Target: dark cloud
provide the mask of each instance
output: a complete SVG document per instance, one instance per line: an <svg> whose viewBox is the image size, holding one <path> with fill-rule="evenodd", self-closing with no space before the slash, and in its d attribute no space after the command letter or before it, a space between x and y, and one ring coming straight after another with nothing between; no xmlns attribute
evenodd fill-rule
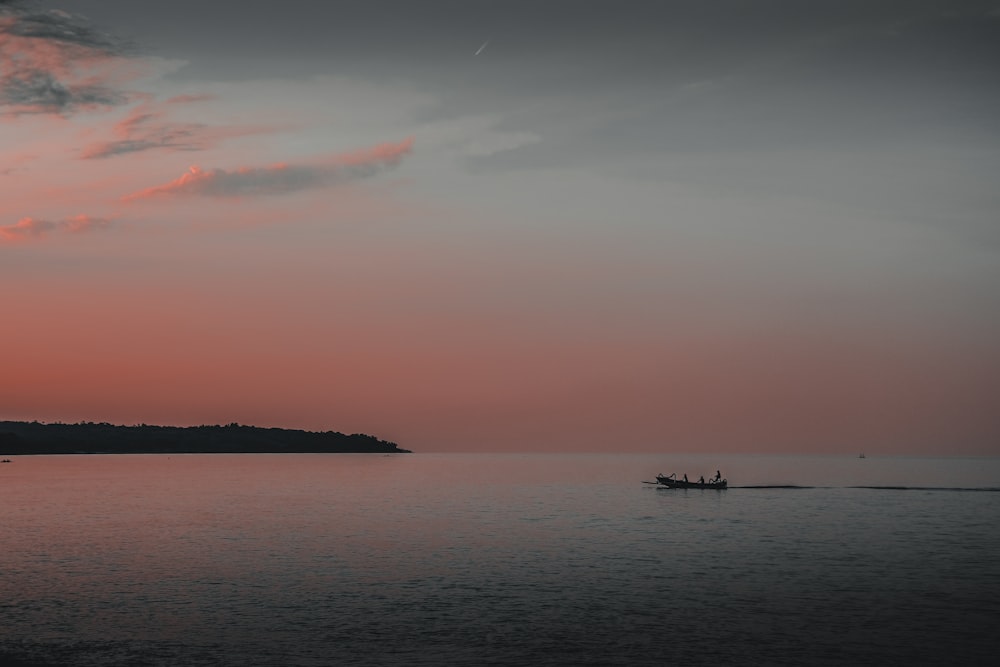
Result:
<svg viewBox="0 0 1000 667"><path fill-rule="evenodd" d="M82 155L83 159L98 159L155 149L178 146L171 138L159 141L147 140L124 140L108 142L94 145L85 149Z"/></svg>
<svg viewBox="0 0 1000 667"><path fill-rule="evenodd" d="M23 3L0 3L0 58L4 64L0 72L0 112L15 115L35 113L69 114L80 109L111 106L125 103L128 97L101 76L101 66L116 58L127 55L129 49L125 43L97 30L81 18L58 10L40 11L29 10Z"/></svg>
<svg viewBox="0 0 1000 667"><path fill-rule="evenodd" d="M991 0L722 0L630 0L624 3L607 0L480 0L339 0L335 3L318 3L311 0L284 0L279 13L273 0L242 0L237 3L176 0L170 3L136 3L132 0L78 0L87 13L146 34L148 40L168 44L182 56L197 62L205 76L216 76L219 67L241 76L310 76L321 73L408 75L433 68L447 77L479 73L501 60L531 59L542 69L517 71L520 82L529 83L557 71L565 82L565 74L586 73L591 81L611 75L625 78L658 76L680 68L703 75L718 66L769 52L778 54L786 43L866 27L893 29L913 21L951 16L984 19L997 5ZM473 61L473 53L489 38L490 48ZM853 53L842 53L845 62L854 62Z"/></svg>
<svg viewBox="0 0 1000 667"><path fill-rule="evenodd" d="M123 54L125 50L123 43L109 35L98 31L81 18L59 10L51 10L43 12L19 13L9 29L10 34L26 38L47 40L107 54Z"/></svg>
<svg viewBox="0 0 1000 667"><path fill-rule="evenodd" d="M210 142L209 132L211 128L206 125L197 123L169 123L162 120L159 114L148 113L131 116L115 128L124 138L117 140L94 144L84 149L81 156L85 159L96 159L157 149L184 151L200 150L208 146Z"/></svg>
<svg viewBox="0 0 1000 667"><path fill-rule="evenodd" d="M170 122L165 109L212 99L210 95L179 95L160 103L149 100L134 108L127 117L116 125L113 130L119 139L92 144L82 151L81 157L85 159L97 159L151 150L194 151L207 149L226 139L275 131L273 126L242 126L238 125L216 126L195 122Z"/></svg>
<svg viewBox="0 0 1000 667"><path fill-rule="evenodd" d="M1000 62L1000 28L994 0L634 0L430 0L345 0L334 3L287 0L278 13L270 0L242 0L236 15L230 3L180 0L167 4L109 0L78 0L87 12L171 48L163 54L191 61L176 77L220 80L304 78L327 75L413 86L437 101L421 107L416 122L435 122L486 113L502 116L501 132L522 132L544 137L544 144L503 155L506 164L569 163L607 156L666 150L755 150L761 147L901 140L905 141L958 127L995 137L1000 106L996 75ZM478 56L472 55L488 38L490 47Z"/></svg>
<svg viewBox="0 0 1000 667"><path fill-rule="evenodd" d="M118 105L127 102L127 97L121 92L101 85L75 85L64 83L51 73L37 69L20 75L0 78L0 107L5 106L13 107L12 112L16 114L37 113L67 113L78 109Z"/></svg>

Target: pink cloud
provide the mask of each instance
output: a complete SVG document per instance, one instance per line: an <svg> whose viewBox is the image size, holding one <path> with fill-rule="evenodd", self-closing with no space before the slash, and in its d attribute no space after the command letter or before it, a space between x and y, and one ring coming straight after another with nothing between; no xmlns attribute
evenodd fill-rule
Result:
<svg viewBox="0 0 1000 667"><path fill-rule="evenodd" d="M25 217L13 224L0 227L0 240L11 242L39 239L46 236L49 232L60 231L71 233L82 233L106 228L111 225L111 220L83 215L80 215L58 221L42 220L30 217Z"/></svg>
<svg viewBox="0 0 1000 667"><path fill-rule="evenodd" d="M124 197L122 201L132 201L163 195L193 195L225 197L284 194L301 190L333 186L342 183L371 177L399 163L403 157L412 151L413 139L409 138L401 142L381 144L372 148L331 157L316 164L291 165L283 163L259 168L245 167L230 171L222 169L205 170L193 165L188 172L171 182L142 190Z"/></svg>
<svg viewBox="0 0 1000 667"><path fill-rule="evenodd" d="M55 223L43 220L39 220L29 217L25 217L12 225L0 226L0 238L9 241L15 241L41 237L56 227Z"/></svg>
<svg viewBox="0 0 1000 667"><path fill-rule="evenodd" d="M111 227L111 221L105 218L98 218L81 214L61 221L60 227L70 233L82 233L104 229Z"/></svg>

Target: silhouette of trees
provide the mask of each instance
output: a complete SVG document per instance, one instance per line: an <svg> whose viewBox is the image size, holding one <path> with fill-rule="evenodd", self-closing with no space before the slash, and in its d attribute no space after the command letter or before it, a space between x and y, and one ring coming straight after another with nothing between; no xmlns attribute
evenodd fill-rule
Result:
<svg viewBox="0 0 1000 667"><path fill-rule="evenodd" d="M145 425L119 426L106 423L81 422L76 424L0 421L0 454L142 453L410 453L394 443L365 434L346 435L335 431L316 432L290 429L256 427L237 424L185 427Z"/></svg>

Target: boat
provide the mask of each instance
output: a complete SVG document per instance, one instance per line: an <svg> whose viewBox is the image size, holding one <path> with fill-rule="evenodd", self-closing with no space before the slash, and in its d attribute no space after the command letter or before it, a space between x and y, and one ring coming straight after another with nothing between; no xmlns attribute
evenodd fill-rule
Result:
<svg viewBox="0 0 1000 667"><path fill-rule="evenodd" d="M863 452L859 454L858 458L862 459L866 458L866 456Z"/></svg>
<svg viewBox="0 0 1000 667"><path fill-rule="evenodd" d="M677 480L675 474L667 476L659 474L656 477L656 484L663 487L668 488L697 489L710 489L723 490L728 488L728 484L727 479L720 479L705 481L688 481L683 479Z"/></svg>

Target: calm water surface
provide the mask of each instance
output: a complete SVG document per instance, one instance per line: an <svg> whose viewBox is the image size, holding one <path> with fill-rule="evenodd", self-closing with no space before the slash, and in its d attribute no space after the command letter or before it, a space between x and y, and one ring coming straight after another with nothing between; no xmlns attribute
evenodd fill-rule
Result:
<svg viewBox="0 0 1000 667"><path fill-rule="evenodd" d="M0 467L0 657L35 665L78 665L611 664L739 661L752 664L992 664L1000 643L1000 459L712 458L633 455L414 455L203 455L19 457ZM733 487L726 491L663 490L640 483L659 472L711 476L719 466Z"/></svg>

